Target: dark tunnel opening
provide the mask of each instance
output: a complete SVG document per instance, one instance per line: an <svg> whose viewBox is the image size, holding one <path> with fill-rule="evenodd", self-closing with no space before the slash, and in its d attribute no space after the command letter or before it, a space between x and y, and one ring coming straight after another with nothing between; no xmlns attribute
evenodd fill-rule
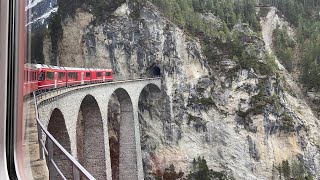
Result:
<svg viewBox="0 0 320 180"><path fill-rule="evenodd" d="M154 68L153 66L153 75L157 77L160 76L161 76L161 71L159 67L155 66Z"/></svg>

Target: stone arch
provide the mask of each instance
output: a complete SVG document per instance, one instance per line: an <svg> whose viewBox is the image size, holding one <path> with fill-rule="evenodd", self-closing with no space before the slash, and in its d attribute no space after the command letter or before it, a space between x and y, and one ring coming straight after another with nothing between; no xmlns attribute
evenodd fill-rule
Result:
<svg viewBox="0 0 320 180"><path fill-rule="evenodd" d="M106 175L105 152L104 141L103 122L100 109L98 104L95 98L91 95L86 95L82 101L80 107L78 115L76 131L77 143L77 157L80 163L97 179L106 179Z"/></svg>
<svg viewBox="0 0 320 180"><path fill-rule="evenodd" d="M157 161L156 157L152 157L153 152L158 145L157 144L159 143L157 139L159 139L155 133L150 131L150 129L157 128L163 126L163 122L159 119L163 117L163 113L164 109L170 107L165 105L166 99L167 96L162 94L159 86L155 84L147 84L141 91L139 95L138 108L139 129L140 133L140 137L142 156L142 161L144 177L145 179L154 178L152 175L157 169L152 169L152 164L157 162L152 162L153 160ZM169 110L165 110L168 112L165 114L169 114L171 112ZM166 119L170 119L170 117L166 117ZM160 138L160 136L162 135L158 134Z"/></svg>
<svg viewBox="0 0 320 180"><path fill-rule="evenodd" d="M159 86L155 84L151 83L150 83L145 86L144 87L141 91L139 95L139 99L146 95L153 99L159 99L161 95L161 90Z"/></svg>
<svg viewBox="0 0 320 180"><path fill-rule="evenodd" d="M109 142L111 151L110 155L112 170L112 175L113 179L121 179L119 180L128 179L138 179L137 172L138 174L137 163L137 157L135 137L135 125L134 120L133 107L131 99L127 91L123 88L119 88L114 91L113 96L116 97L119 104L119 108L116 113L119 114L117 118L119 122L119 129L117 133L118 142L116 143L110 139ZM117 152L112 152L113 147L115 144L119 147ZM108 111L108 118L115 115L109 113L115 113ZM110 109L110 104L112 100L108 102ZM111 121L107 124L113 124ZM117 157L111 157L113 156L119 156Z"/></svg>
<svg viewBox="0 0 320 180"><path fill-rule="evenodd" d="M60 110L56 108L52 111L50 118L48 126L48 130L53 137L71 154L70 139L66 126L64 116ZM72 165L71 163L63 153L54 145L53 146L53 158L55 162L61 171L65 176L68 179L72 179ZM56 179L61 179L58 175ZM46 147L47 145L48 141L47 143L46 141Z"/></svg>

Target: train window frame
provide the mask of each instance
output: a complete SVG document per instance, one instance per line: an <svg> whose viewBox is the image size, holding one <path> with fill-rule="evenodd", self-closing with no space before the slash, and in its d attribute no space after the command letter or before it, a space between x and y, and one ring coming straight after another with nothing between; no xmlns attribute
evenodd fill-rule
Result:
<svg viewBox="0 0 320 180"><path fill-rule="evenodd" d="M13 179L25 179L24 173L25 167L23 163L22 140L23 135L21 130L23 126L22 122L23 112L21 111L23 100L24 74L23 70L25 66L21 62L25 59L24 48L25 44L24 37L24 27L25 29L24 18L25 7L24 5L25 1L15 1L17 0L7 1L0 1L0 59L1 63L0 70L0 78L1 82L5 82L0 87L0 99L2 103L0 103L0 142L1 146L0 155L0 175L2 180Z"/></svg>
<svg viewBox="0 0 320 180"><path fill-rule="evenodd" d="M86 72L86 78L90 78L91 76L91 72Z"/></svg>
<svg viewBox="0 0 320 180"><path fill-rule="evenodd" d="M38 80L40 81L44 81L45 79L45 75L44 71L41 71L39 74Z"/></svg>
<svg viewBox="0 0 320 180"><path fill-rule="evenodd" d="M15 60L13 54L15 52L14 43L12 41L14 37L13 28L14 30L13 20L14 22L14 13L12 10L14 9L14 5L13 1L0 1L0 64L1 62L0 71L0 81L4 83L0 87L0 142L0 146L2 150L0 150L0 171L1 179L9 180L9 175L12 179L16 178L15 171L14 155L15 153L15 142L14 123L14 119L9 117L12 112L8 111L14 106L11 101L13 97L10 98L13 92L10 84L10 80L14 78L11 71L15 69L11 67Z"/></svg>
<svg viewBox="0 0 320 180"><path fill-rule="evenodd" d="M55 79L54 74L54 72L48 71L46 73L46 80L54 80Z"/></svg>
<svg viewBox="0 0 320 180"><path fill-rule="evenodd" d="M58 72L58 79L61 80L65 78L65 72ZM60 75L63 74L63 76Z"/></svg>
<svg viewBox="0 0 320 180"><path fill-rule="evenodd" d="M96 77L102 77L102 72L96 72Z"/></svg>
<svg viewBox="0 0 320 180"><path fill-rule="evenodd" d="M111 76L112 74L113 73L106 71L108 72L104 72L106 73L105 76Z"/></svg>
<svg viewBox="0 0 320 180"><path fill-rule="evenodd" d="M26 70L24 70L24 82L28 82L28 77L27 79L28 75L27 77L28 71Z"/></svg>
<svg viewBox="0 0 320 180"><path fill-rule="evenodd" d="M33 81L36 81L37 79L36 80L37 74L36 72L31 73L33 74L32 78L33 76Z"/></svg>
<svg viewBox="0 0 320 180"><path fill-rule="evenodd" d="M77 72L68 72L68 79L77 79L78 77L78 76Z"/></svg>

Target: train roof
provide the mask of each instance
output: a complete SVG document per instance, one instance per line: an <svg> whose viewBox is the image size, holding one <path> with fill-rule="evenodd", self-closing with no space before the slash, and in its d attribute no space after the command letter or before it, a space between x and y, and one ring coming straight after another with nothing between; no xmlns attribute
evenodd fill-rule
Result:
<svg viewBox="0 0 320 180"><path fill-rule="evenodd" d="M46 68L60 70L65 70L61 67L51 65L41 64L30 64L30 66L32 66L34 68L38 69L42 68Z"/></svg>
<svg viewBox="0 0 320 180"><path fill-rule="evenodd" d="M50 65L42 64L33 64L27 63L26 65L25 63L25 68L30 68L35 69L46 68L60 70L100 70L104 71L102 70L107 70L112 71L112 69L108 69L96 68L86 68L70 67L62 67Z"/></svg>
<svg viewBox="0 0 320 180"><path fill-rule="evenodd" d="M24 65L25 70L26 69L36 70L39 68L36 68L33 64L27 63L25 64Z"/></svg>

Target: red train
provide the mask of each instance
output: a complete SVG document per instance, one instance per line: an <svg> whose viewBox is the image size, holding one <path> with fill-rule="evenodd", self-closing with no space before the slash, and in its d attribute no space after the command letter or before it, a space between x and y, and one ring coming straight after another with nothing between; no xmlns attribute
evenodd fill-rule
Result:
<svg viewBox="0 0 320 180"><path fill-rule="evenodd" d="M71 86L83 84L97 83L104 82L113 81L113 73L111 69L84 68L61 67L41 64L25 64L24 73L24 96L36 90L41 89L50 89L62 87L67 86Z"/></svg>

